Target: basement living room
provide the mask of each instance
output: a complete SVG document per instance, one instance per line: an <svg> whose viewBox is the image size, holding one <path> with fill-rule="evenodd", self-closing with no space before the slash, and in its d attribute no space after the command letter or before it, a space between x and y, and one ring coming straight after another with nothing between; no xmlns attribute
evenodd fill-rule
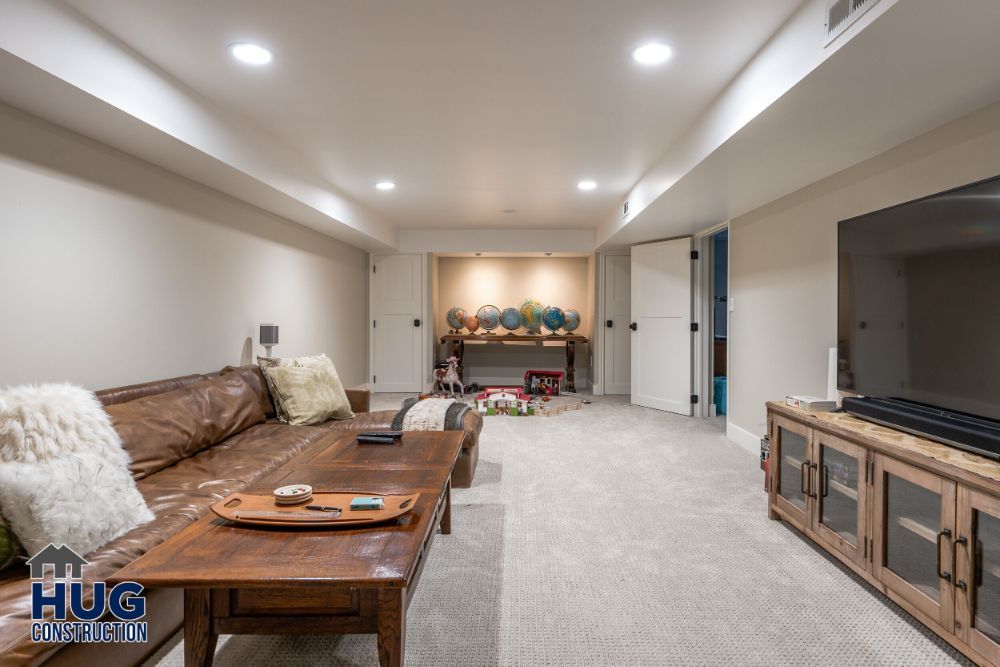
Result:
<svg viewBox="0 0 1000 667"><path fill-rule="evenodd" d="M1000 665L1000 67L1000 4L993 0L538 0L534 2L278 0L5 0L0 3L0 652L0 666L151 665L533 666L538 665Z"/></svg>

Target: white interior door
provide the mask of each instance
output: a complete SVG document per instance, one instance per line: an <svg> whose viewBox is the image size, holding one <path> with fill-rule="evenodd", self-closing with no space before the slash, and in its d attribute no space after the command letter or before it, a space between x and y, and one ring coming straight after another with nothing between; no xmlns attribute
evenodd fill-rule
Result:
<svg viewBox="0 0 1000 667"><path fill-rule="evenodd" d="M416 392L422 390L423 360L422 350L423 326L423 269L422 256L418 254L380 255L374 257L374 272L372 276L373 344L373 392Z"/></svg>
<svg viewBox="0 0 1000 667"><path fill-rule="evenodd" d="M626 255L605 256L604 280L605 326L604 335L604 390L606 394L629 394L631 385L631 333L629 329L631 309L630 272L630 257Z"/></svg>
<svg viewBox="0 0 1000 667"><path fill-rule="evenodd" d="M633 246L631 257L631 306L633 331L631 345L631 403L690 416L692 412L691 396L692 376L692 279L691 242L689 238Z"/></svg>

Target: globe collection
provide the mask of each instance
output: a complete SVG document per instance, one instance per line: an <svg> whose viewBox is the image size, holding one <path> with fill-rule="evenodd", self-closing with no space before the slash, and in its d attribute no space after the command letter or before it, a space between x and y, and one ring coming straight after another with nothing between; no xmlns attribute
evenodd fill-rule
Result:
<svg viewBox="0 0 1000 667"><path fill-rule="evenodd" d="M527 298L516 307L507 307L502 310L494 305L484 305L473 315L463 308L456 306L449 309L446 315L447 324L452 328L452 333L457 333L464 328L470 333L474 333L481 328L489 333L500 327L511 333L523 328L530 334L540 334L543 327L553 334L557 334L560 329L567 334L571 333L579 327L581 322L580 314L574 309L563 309L557 306L546 306L534 298Z"/></svg>

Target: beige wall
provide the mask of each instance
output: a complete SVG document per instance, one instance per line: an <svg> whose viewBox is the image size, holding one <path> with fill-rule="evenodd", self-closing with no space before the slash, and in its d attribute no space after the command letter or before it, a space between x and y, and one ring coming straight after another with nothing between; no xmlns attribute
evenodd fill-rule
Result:
<svg viewBox="0 0 1000 667"><path fill-rule="evenodd" d="M764 401L795 392L825 396L828 349L836 345L837 307L837 247L836 224L840 220L1000 174L1000 105L994 105L936 130L741 217L731 220L730 263L731 295L736 307L732 314L729 401L731 425L758 436L765 431Z"/></svg>
<svg viewBox="0 0 1000 667"><path fill-rule="evenodd" d="M256 344L258 323L275 322L281 327L277 356L325 351L334 360L346 384L362 383L366 376L368 262L366 253L0 104L0 278L4 287L0 292L0 385L65 380L99 388L199 371L216 370L262 351ZM244 345L252 337L253 349Z"/></svg>
<svg viewBox="0 0 1000 667"><path fill-rule="evenodd" d="M451 306L461 306L474 314L482 305L492 304L501 309L517 305L528 296L565 309L574 308L581 314L581 327L575 332L590 338L594 319L594 294L593 261L590 257L439 257L437 263L438 306L434 316L435 335L439 336L450 330L444 316ZM468 344L466 348L466 378L482 383L508 383L519 381L528 368L563 370L565 363L564 347L554 346L538 350L533 344L525 345L486 346ZM588 385L590 368L589 347L584 345L577 348L576 363L578 389ZM497 330L498 336L507 332L502 328ZM443 349L438 356L445 357Z"/></svg>

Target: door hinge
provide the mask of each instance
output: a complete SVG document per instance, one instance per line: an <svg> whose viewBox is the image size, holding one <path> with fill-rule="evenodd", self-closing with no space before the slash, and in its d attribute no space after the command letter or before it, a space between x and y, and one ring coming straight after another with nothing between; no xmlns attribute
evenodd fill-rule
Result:
<svg viewBox="0 0 1000 667"><path fill-rule="evenodd" d="M373 264L372 267L373 273L375 273L377 272L377 268L375 264Z"/></svg>
<svg viewBox="0 0 1000 667"><path fill-rule="evenodd" d="M699 251L695 250L692 250L690 254L690 258L693 260L698 260L699 258Z"/></svg>
<svg viewBox="0 0 1000 667"><path fill-rule="evenodd" d="M377 383L377 376L375 375L373 375L373 383Z"/></svg>
<svg viewBox="0 0 1000 667"><path fill-rule="evenodd" d="M691 394L690 399L691 404L697 404L699 401L699 396L697 395L692 395Z"/></svg>
<svg viewBox="0 0 1000 667"><path fill-rule="evenodd" d="M373 320L373 328L376 328L377 326L377 321L375 320Z"/></svg>
<svg viewBox="0 0 1000 667"><path fill-rule="evenodd" d="M868 539L866 535L864 538L864 553L863 560L867 560L868 558Z"/></svg>
<svg viewBox="0 0 1000 667"><path fill-rule="evenodd" d="M698 332L699 330L699 325L697 322L693 322L690 326L690 330L693 332Z"/></svg>

